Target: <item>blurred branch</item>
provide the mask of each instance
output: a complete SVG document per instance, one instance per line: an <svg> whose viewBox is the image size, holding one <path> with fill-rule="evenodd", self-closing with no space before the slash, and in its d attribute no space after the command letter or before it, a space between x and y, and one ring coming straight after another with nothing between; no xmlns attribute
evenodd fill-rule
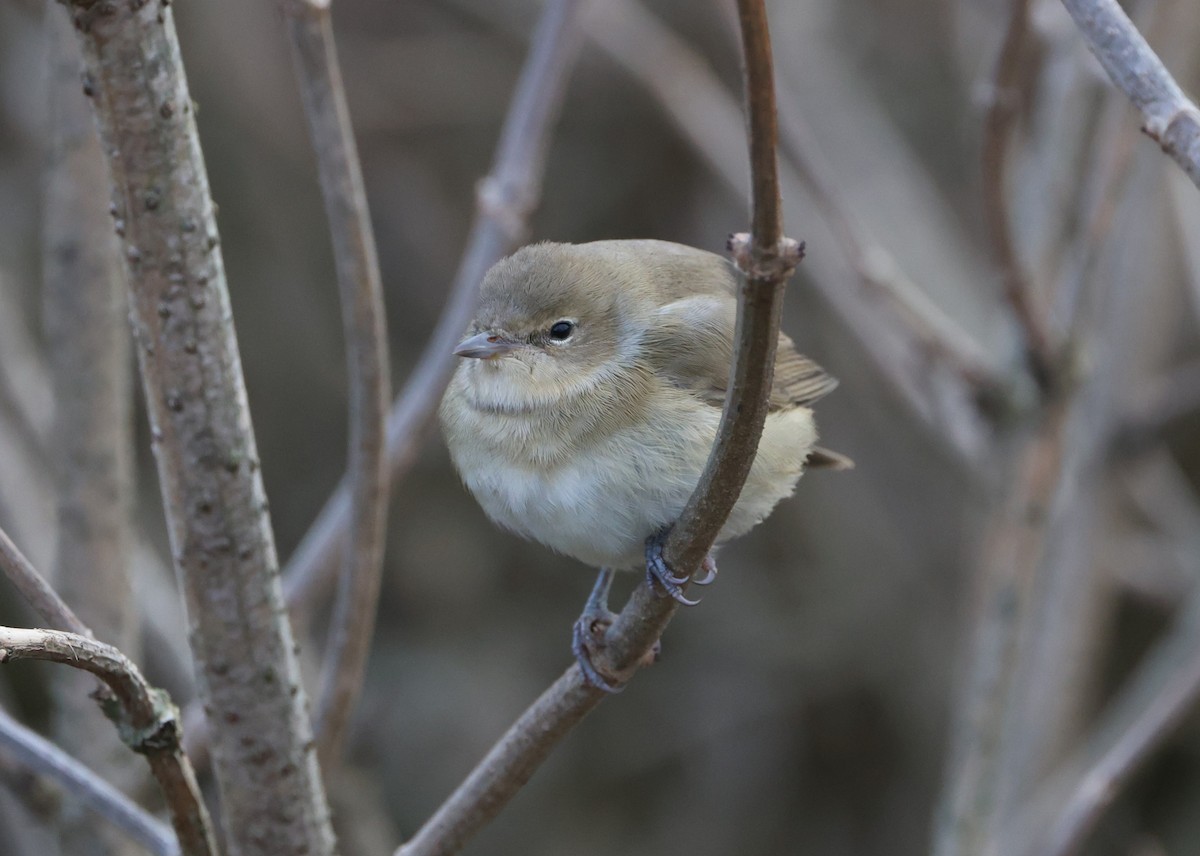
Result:
<svg viewBox="0 0 1200 856"><path fill-rule="evenodd" d="M1173 368L1166 376L1158 379L1144 391L1139 391L1138 401L1126 411L1125 418L1114 433L1114 447L1118 453L1125 456L1138 454L1150 450L1161 438L1161 433L1168 424L1200 409L1200 359L1194 359Z"/></svg>
<svg viewBox="0 0 1200 856"><path fill-rule="evenodd" d="M970 665L958 710L949 769L936 824L933 853L938 856L981 853L995 823L998 772L1003 748L1003 733L1018 662L1019 630L1028 609L1037 570L1045 554L1049 517L1055 512L1065 455L1067 413L1061 401L1044 414L1033 436L1020 450L1006 498L993 513L981 547L982 611L976 620Z"/></svg>
<svg viewBox="0 0 1200 856"><path fill-rule="evenodd" d="M373 636L381 583L389 487L386 447L387 406L391 396L385 314L379 268L361 170L335 48L329 4L296 0L283 4L297 74L319 170L325 205L332 232L349 369L350 431L346 489L351 498L339 589L333 612L314 723L320 757L327 766L337 761L341 753L348 721L360 693Z"/></svg>
<svg viewBox="0 0 1200 856"><path fill-rule="evenodd" d="M580 0L550 0L539 22L499 140L492 170L478 187L476 215L445 309L402 393L391 408L387 430L387 454L393 482L401 478L413 460L426 427L431 420L454 365L453 348L472 319L478 286L487 270L522 240L528 216L537 203L551 127L557 117L579 41ZM335 556L350 523L350 501L345 483L331 496L284 569L284 589L288 605L294 613L306 612L336 570Z"/></svg>
<svg viewBox="0 0 1200 856"><path fill-rule="evenodd" d="M171 829L114 788L111 784L52 743L14 720L0 709L0 746L23 766L52 780L98 815L155 856L180 856L179 844Z"/></svg>
<svg viewBox="0 0 1200 856"><path fill-rule="evenodd" d="M69 19L47 3L51 141L44 186L43 229L43 298L46 345L55 395L52 466L57 494L56 584L64 599L77 605L85 622L129 657L139 660L140 640L138 614L131 581L131 519L133 488L133 457L130 337L121 261L107 208L109 180L95 125L79 82L80 56ZM115 742L94 739L96 708L87 693L92 681L80 672L61 670L56 674L53 735L64 751L115 783L130 784L141 770L134 758ZM100 851L115 855L122 852L111 835L98 836L91 818L75 809L62 813L62 840L66 852Z"/></svg>
<svg viewBox="0 0 1200 856"><path fill-rule="evenodd" d="M745 277L738 296L738 318L731 387L715 443L699 483L663 547L663 558L674 573L691 578L707 555L739 495L753 460L766 415L785 283L802 257L801 246L783 236L780 194L775 155L776 131L773 65L765 10L762 0L739 0L749 123L753 233L731 237L730 248ZM521 788L554 747L607 694L586 683L577 663L573 665L525 712L452 795L396 856L427 856L454 853L498 813ZM647 583L640 584L609 630L593 665L618 686L625 683L645 659L679 605L673 598L658 597Z"/></svg>
<svg viewBox="0 0 1200 856"><path fill-rule="evenodd" d="M1024 62L1030 32L1029 19L1030 0L1011 0L1010 20L996 64L989 106L984 119L981 155L983 207L994 261L1003 274L1004 292L1023 335L1028 363L1033 378L1044 392L1054 384L1057 369L1054 351L1046 325L1046 313L1037 305L1030 280L1015 246L1011 226L1007 182L1010 143L1020 105L1028 98L1027 90L1035 80L1025 73L1028 63Z"/></svg>
<svg viewBox="0 0 1200 856"><path fill-rule="evenodd" d="M77 634L91 636L91 631L77 616L16 546L4 531L0 529L0 569L25 600L45 622L52 626L60 627Z"/></svg>
<svg viewBox="0 0 1200 856"><path fill-rule="evenodd" d="M47 624L68 628L68 633L48 630L28 631L14 630L16 640L46 638L42 659L56 659L54 651L71 650L72 640L84 640L96 654L92 661L94 667L78 665L106 682L95 696L106 715L116 723L124 743L145 756L166 800L183 852L189 856L206 856L217 853L210 820L190 763L179 742L178 712L164 693L149 686L130 660L115 648L95 641L89 628L83 624L4 533L0 529L0 569ZM37 650L24 654L10 650L0 660L38 657ZM5 640L9 638L0 632L0 648L13 649ZM30 633L45 635L41 637L21 637ZM119 718L122 710L128 723ZM76 665L68 659L58 661Z"/></svg>
<svg viewBox="0 0 1200 856"><path fill-rule="evenodd" d="M1200 111L1184 93L1146 41L1115 0L1062 0L1086 40L1089 47L1116 86L1124 92L1144 116L1143 131L1177 162L1196 185L1200 188Z"/></svg>
<svg viewBox="0 0 1200 856"><path fill-rule="evenodd" d="M282 600L275 549L234 329L214 210L170 6L157 3L118 4L71 0L68 8L84 48L84 93L91 95L114 186L113 206L127 264L133 323L169 537L176 568L186 594L199 686L210 719L214 766L232 856L293 852L327 856L335 850L291 628Z"/></svg>

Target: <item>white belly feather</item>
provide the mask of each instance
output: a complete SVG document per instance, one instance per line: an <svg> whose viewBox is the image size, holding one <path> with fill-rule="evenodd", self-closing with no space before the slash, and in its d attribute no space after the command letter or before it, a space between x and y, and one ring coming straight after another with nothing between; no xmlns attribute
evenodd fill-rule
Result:
<svg viewBox="0 0 1200 856"><path fill-rule="evenodd" d="M689 419L628 428L546 456L544 446L571 442L562 436L548 437L536 414L480 412L464 405L442 413L451 455L465 482L490 518L504 527L594 567L640 568L646 538L677 518L698 481L716 432L720 414L713 407L688 399ZM804 408L769 415L763 438L745 490L720 536L720 542L741 535L762 520L780 500L791 494L816 437L811 412Z"/></svg>

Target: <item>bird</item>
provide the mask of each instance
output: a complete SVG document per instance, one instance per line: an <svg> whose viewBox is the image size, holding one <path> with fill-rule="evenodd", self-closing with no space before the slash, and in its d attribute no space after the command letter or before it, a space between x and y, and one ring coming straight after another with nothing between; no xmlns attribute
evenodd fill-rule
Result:
<svg viewBox="0 0 1200 856"><path fill-rule="evenodd" d="M572 647L589 683L611 692L619 688L591 665L592 641L612 620L606 604L614 570L645 568L654 589L690 606L695 603L683 594L685 582L661 562L662 541L697 485L715 439L728 386L733 352L740 272L727 258L703 250L660 240L607 240L578 244L544 242L528 245L496 263L483 278L474 320L453 353L460 358L438 412L453 466L488 517L500 526L601 571L574 633ZM838 382L797 350L791 339L780 332L768 413L757 454L740 496L717 539L717 545L747 533L793 492L805 467L849 468L850 459L818 446L811 405L834 389ZM716 567L711 556L693 583L711 583Z"/></svg>

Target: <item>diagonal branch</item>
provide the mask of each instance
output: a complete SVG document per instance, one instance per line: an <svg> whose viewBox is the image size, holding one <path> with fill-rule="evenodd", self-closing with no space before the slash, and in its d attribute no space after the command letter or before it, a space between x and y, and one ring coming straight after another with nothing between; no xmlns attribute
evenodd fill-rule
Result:
<svg viewBox="0 0 1200 856"><path fill-rule="evenodd" d="M22 725L0 709L0 748L25 767L52 780L98 815L120 830L155 856L180 856L180 847L172 830L135 803L86 766L40 735Z"/></svg>
<svg viewBox="0 0 1200 856"><path fill-rule="evenodd" d="M478 286L487 270L520 242L525 232L527 219L538 200L550 130L558 114L569 73L578 51L581 0L551 0L540 19L504 125L491 172L478 186L476 216L445 309L420 359L388 415L387 452L393 482L401 478L413 459L455 365L452 350L473 316ZM327 503L284 569L284 585L287 602L294 612L309 606L335 572L337 551L350 525L350 504L347 486L343 482Z"/></svg>
<svg viewBox="0 0 1200 856"><path fill-rule="evenodd" d="M1196 186L1200 187L1200 110L1185 94L1147 42L1115 0L1062 0L1064 5L1113 83L1126 94L1144 117L1143 131L1160 146L1185 172Z"/></svg>
<svg viewBox="0 0 1200 856"><path fill-rule="evenodd" d="M336 53L328 3L294 1L283 4L299 83L318 165L326 210L332 232L349 368L350 432L346 482L350 503L340 585L334 608L314 726L323 763L333 763L340 756L347 724L360 692L372 639L381 583L389 484L385 436L390 387L388 351L381 279L364 186Z"/></svg>
<svg viewBox="0 0 1200 856"><path fill-rule="evenodd" d="M113 686L105 676L89 669L105 682L96 695L106 715L117 724L123 741L135 751L145 755L167 803L184 856L209 856L217 852L211 824L191 763L181 747L178 712L165 693L149 686L131 662L115 648L93 641L90 629L81 622L2 530L0 530L0 569L46 622L69 629L69 633L46 630L16 632L49 634L83 640L103 651L107 662L128 677L116 678L122 689ZM0 639L0 648L11 648Z"/></svg>
<svg viewBox="0 0 1200 856"><path fill-rule="evenodd" d="M766 403L771 383L784 285L801 256L801 246L783 237L775 153L775 112L773 73L766 17L762 0L738 0L745 58L753 195L752 234L733 236L730 248L746 276L739 293L733 380L714 447L698 486L664 544L663 557L675 573L691 577L706 556L737 499L753 461L766 415ZM585 682L578 664L572 665L514 724L464 782L396 856L428 856L455 853L508 803L562 738L607 695ZM657 597L648 585L641 584L615 620L595 664L602 674L628 680L644 659L679 606L674 599Z"/></svg>

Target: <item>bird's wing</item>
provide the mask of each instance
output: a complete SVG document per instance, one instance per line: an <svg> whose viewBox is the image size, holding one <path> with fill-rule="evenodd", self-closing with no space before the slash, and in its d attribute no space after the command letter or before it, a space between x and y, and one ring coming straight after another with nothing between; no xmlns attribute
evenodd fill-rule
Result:
<svg viewBox="0 0 1200 856"><path fill-rule="evenodd" d="M644 357L651 369L680 388L691 391L707 403L721 407L728 387L736 320L736 301L732 296L707 294L684 298L670 303L658 310L642 341ZM814 362L798 353L792 340L782 333L779 337L774 377L769 404L771 410L785 410L799 406L808 406L833 390L838 383Z"/></svg>

